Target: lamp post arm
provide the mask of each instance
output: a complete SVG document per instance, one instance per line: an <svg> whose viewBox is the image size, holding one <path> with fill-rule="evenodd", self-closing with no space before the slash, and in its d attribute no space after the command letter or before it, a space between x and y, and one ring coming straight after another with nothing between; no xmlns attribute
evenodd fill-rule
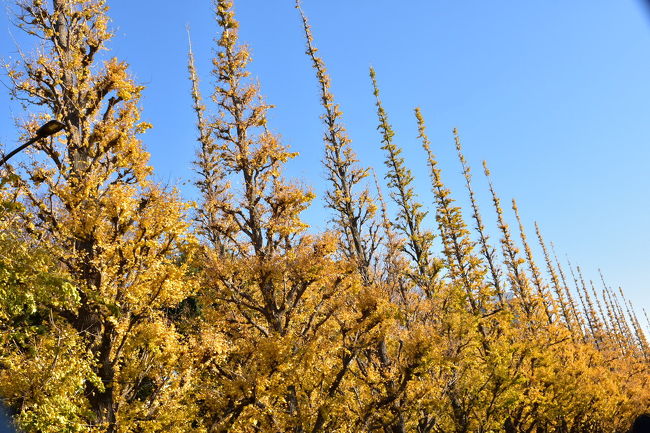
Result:
<svg viewBox="0 0 650 433"><path fill-rule="evenodd" d="M0 160L0 167L2 166L13 156L30 145L42 138L45 138L53 135L60 131L65 127L64 124L56 120L51 120L46 123L37 129L34 137L5 156Z"/></svg>
<svg viewBox="0 0 650 433"><path fill-rule="evenodd" d="M8 154L4 156L0 162L0 167L1 167L12 157L16 154L24 149L38 140L43 137L35 136L25 143L12 151Z"/></svg>

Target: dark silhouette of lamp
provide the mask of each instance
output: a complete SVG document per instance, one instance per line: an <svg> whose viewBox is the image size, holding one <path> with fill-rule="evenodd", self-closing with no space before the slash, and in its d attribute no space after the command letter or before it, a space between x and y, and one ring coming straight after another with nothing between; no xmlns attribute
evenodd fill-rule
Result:
<svg viewBox="0 0 650 433"><path fill-rule="evenodd" d="M39 128L36 132L34 137L5 156L0 162L0 167L3 165L13 156L30 145L39 140L53 135L60 131L64 128L64 125L60 122L56 120L51 120L46 123Z"/></svg>

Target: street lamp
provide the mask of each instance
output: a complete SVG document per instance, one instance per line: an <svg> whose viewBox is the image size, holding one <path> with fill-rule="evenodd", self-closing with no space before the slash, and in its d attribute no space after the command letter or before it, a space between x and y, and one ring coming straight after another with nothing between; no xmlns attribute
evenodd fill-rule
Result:
<svg viewBox="0 0 650 433"><path fill-rule="evenodd" d="M11 157L25 148L37 141L43 138L46 138L55 134L63 129L64 125L60 122L56 120L51 120L46 123L39 128L36 132L35 136L28 141L11 152L1 159L0 163L0 167L6 163Z"/></svg>

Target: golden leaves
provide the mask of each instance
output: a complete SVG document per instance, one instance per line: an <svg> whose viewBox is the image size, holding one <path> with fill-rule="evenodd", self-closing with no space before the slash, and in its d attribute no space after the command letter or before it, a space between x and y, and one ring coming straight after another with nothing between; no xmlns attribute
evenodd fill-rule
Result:
<svg viewBox="0 0 650 433"><path fill-rule="evenodd" d="M62 0L52 12L39 0L30 3L38 14L23 22L33 34L48 36L47 50L9 70L15 95L46 110L31 119L59 118L67 128L57 140L42 140L23 168L0 180L0 391L26 431L260 432L459 431L600 430L624 431L624 419L648 404L647 351L635 320L629 319L611 296L605 300L609 317L597 310L585 290L586 312L572 311L594 325L591 333L577 321L576 332L543 315L543 306L554 304L526 243L522 257L511 238L497 195L493 194L507 273L503 300L494 298L498 272L491 282L485 281L487 240L482 238L483 256L474 253L473 237L443 180L418 109L418 134L428 158L442 249L420 264L431 238L417 228L424 218L410 188L411 174L401 157L376 88L377 108L391 184L401 211L394 220L383 208L386 233L396 226L406 238L380 243L374 221L378 205L363 183L369 171L358 166L322 61L317 55L306 19L307 50L316 72L323 107L325 163L330 186L328 198L338 232L309 233L301 216L315 197L309 188L283 177L282 166L296 155L268 128L266 104L248 70L251 51L239 43L232 1L217 0L217 20L222 30L214 63L213 116L202 106L193 65L194 99L202 148L198 157L200 213L192 225L188 217L189 204L151 179L152 169L138 136L152 126L140 120L141 87L129 75L126 63L113 59L99 65L93 57L109 38L104 1ZM61 17L70 44L66 51L54 25ZM469 185L469 168L455 136L457 149ZM27 122L24 135L31 135L39 122ZM414 260L422 269L408 265L408 251Z"/></svg>

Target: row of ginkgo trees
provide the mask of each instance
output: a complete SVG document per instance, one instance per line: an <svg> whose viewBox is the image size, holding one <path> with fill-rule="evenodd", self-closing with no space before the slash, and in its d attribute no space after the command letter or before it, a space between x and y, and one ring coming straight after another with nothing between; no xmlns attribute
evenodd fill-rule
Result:
<svg viewBox="0 0 650 433"><path fill-rule="evenodd" d="M429 141L422 112L415 110L418 134L429 164L435 230L425 226L426 211L413 190L413 177L404 160L381 100L375 73L370 70L391 207L355 156L322 59L318 55L307 20L298 5L323 110L324 163L328 184L326 200L332 219L331 231L310 235L300 216L314 198L313 192L281 175L284 163L297 156L267 128L267 106L247 69L252 55L239 41L232 0L216 0L214 6L219 28L210 103L204 106L191 49L189 71L198 130L197 183L202 202L193 210L175 192L153 183L146 153L138 136L150 126L139 119L141 87L129 77L125 63L99 58L111 37L104 0L22 0L16 3L18 26L41 41L40 50L7 67L12 96L34 110L23 127L29 137L45 119L56 118L66 126L62 135L38 141L28 159L2 168L0 242L0 394L18 426L26 432L439 432L624 432L634 416L650 408L648 341L630 303L605 284L586 283L579 268L561 265L536 226L535 236L544 254L542 269L534 262L531 244L512 202L519 226L514 232L507 224L499 196L489 181L500 239L490 240L474 195L471 172L456 131L454 137L471 204L469 218L455 205Z"/></svg>

